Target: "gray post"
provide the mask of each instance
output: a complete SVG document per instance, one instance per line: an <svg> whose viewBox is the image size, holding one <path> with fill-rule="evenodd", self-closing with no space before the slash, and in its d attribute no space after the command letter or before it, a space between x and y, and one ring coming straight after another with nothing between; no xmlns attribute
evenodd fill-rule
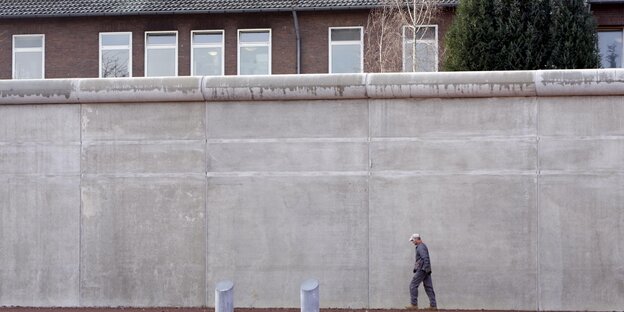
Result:
<svg viewBox="0 0 624 312"><path fill-rule="evenodd" d="M234 286L233 282L225 280L227 281L222 281L216 284L215 293L215 312L233 312L234 308L233 301L233 288Z"/></svg>
<svg viewBox="0 0 624 312"><path fill-rule="evenodd" d="M320 307L319 300L319 282L314 279L308 279L301 284L300 296L301 300L301 312L319 312Z"/></svg>

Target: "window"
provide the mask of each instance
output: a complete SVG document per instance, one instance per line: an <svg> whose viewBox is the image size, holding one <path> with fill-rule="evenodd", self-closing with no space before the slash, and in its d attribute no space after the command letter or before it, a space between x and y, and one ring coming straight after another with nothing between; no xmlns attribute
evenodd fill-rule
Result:
<svg viewBox="0 0 624 312"><path fill-rule="evenodd" d="M329 73L361 73L363 70L363 27L329 27Z"/></svg>
<svg viewBox="0 0 624 312"><path fill-rule="evenodd" d="M100 33L99 40L100 47L99 58L99 78L118 77L132 77L132 34L129 32L119 32L117 33Z"/></svg>
<svg viewBox="0 0 624 312"><path fill-rule="evenodd" d="M218 76L224 74L224 53L223 49L224 45L224 33L221 29L220 31L192 31L191 34L192 47L191 52L191 75L204 76Z"/></svg>
<svg viewBox="0 0 624 312"><path fill-rule="evenodd" d="M251 29L249 30L238 30L238 75L271 75L271 29Z"/></svg>
<svg viewBox="0 0 624 312"><path fill-rule="evenodd" d="M178 69L177 50L177 32L146 32L145 45L145 77L177 76Z"/></svg>
<svg viewBox="0 0 624 312"><path fill-rule="evenodd" d="M44 44L45 40L44 35L13 35L13 79L44 79L44 50Z"/></svg>
<svg viewBox="0 0 624 312"><path fill-rule="evenodd" d="M424 25L416 27L406 26L403 29L403 72L432 72L438 70L438 42L437 25Z"/></svg>
<svg viewBox="0 0 624 312"><path fill-rule="evenodd" d="M616 30L600 30L598 33L598 40L601 63L601 68L618 68L622 67L623 53L623 29Z"/></svg>

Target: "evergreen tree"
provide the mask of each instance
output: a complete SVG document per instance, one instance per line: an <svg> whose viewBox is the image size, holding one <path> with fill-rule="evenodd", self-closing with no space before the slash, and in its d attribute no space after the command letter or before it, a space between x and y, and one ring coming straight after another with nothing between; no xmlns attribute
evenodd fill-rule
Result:
<svg viewBox="0 0 624 312"><path fill-rule="evenodd" d="M446 55L444 68L451 71L468 70L522 70L564 68L599 68L600 61L597 49L597 38L595 21L582 0L461 0L456 17L446 37Z"/></svg>
<svg viewBox="0 0 624 312"><path fill-rule="evenodd" d="M552 2L558 4L553 6L551 23L549 29L551 40L551 54L547 62L547 68L569 69L578 68L595 68L600 67L600 59L597 44L596 22L585 5L584 0L561 0Z"/></svg>

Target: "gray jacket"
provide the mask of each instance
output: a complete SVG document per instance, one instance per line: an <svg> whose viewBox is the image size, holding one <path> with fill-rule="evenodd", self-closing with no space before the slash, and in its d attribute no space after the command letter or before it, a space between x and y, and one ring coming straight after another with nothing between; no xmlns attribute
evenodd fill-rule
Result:
<svg viewBox="0 0 624 312"><path fill-rule="evenodd" d="M416 261L415 259L414 273L415 273L420 270L422 270L428 273L432 272L431 271L431 268L430 259L427 246L423 243L420 243L420 244L416 246L415 251L416 257L415 255Z"/></svg>

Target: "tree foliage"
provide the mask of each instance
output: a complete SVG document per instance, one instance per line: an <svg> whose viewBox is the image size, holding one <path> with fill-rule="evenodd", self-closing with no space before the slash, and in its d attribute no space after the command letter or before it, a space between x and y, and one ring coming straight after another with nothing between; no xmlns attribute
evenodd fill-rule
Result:
<svg viewBox="0 0 624 312"><path fill-rule="evenodd" d="M445 70L457 71L472 70L518 70L596 68L600 66L600 60L597 48L596 22L586 6L584 0L461 0L453 23L446 37Z"/></svg>

